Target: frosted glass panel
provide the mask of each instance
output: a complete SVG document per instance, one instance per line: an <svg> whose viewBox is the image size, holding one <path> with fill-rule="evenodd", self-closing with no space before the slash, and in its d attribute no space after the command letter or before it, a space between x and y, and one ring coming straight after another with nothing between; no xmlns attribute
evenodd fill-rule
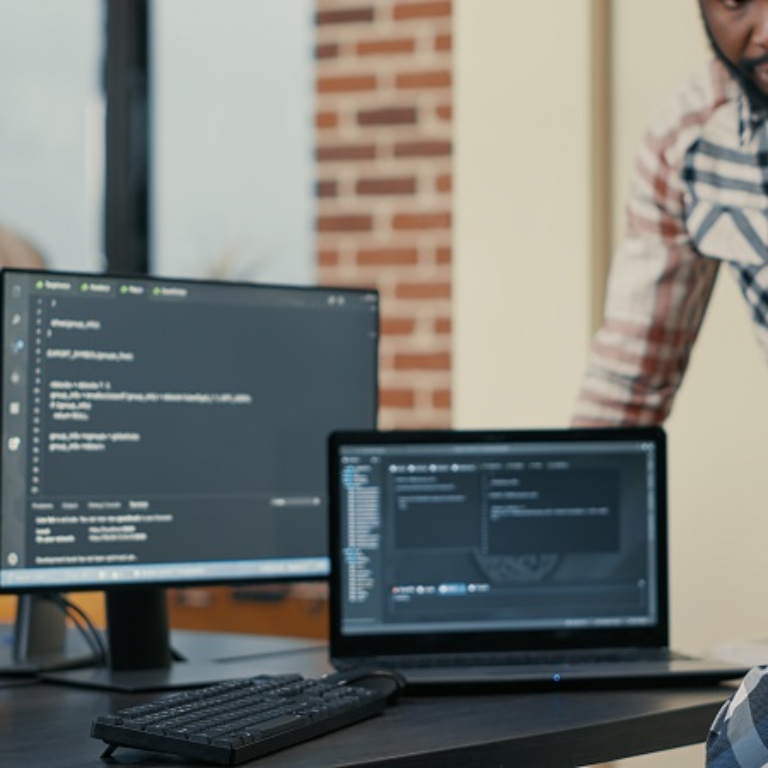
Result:
<svg viewBox="0 0 768 768"><path fill-rule="evenodd" d="M165 275L236 278L293 283L312 282L314 275L313 130L314 61L313 57L314 5L310 0L155 0L151 7L152 47L152 272Z"/></svg>
<svg viewBox="0 0 768 768"><path fill-rule="evenodd" d="M100 87L102 18L102 6L100 0L0 0L0 224L26 237L42 251L50 267L68 269L102 269L101 227L104 168L104 108Z"/></svg>

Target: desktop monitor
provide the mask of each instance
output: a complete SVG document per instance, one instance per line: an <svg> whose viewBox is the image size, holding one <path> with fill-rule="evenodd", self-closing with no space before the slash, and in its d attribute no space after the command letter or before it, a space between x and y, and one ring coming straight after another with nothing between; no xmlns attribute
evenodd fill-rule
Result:
<svg viewBox="0 0 768 768"><path fill-rule="evenodd" d="M14 270L0 272L2 331L0 485L0 594L104 590L111 671L171 667L164 588L326 577L328 573L325 444L331 430L375 427L377 407L378 297L376 291Z"/></svg>

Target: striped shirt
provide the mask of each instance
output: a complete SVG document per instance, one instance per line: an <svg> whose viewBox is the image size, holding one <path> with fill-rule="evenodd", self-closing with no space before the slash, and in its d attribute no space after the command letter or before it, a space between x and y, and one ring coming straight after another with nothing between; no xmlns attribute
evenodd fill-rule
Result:
<svg viewBox="0 0 768 768"><path fill-rule="evenodd" d="M762 768L768 764L768 670L764 667L757 667L749 672L735 694L721 709L710 729L706 744L706 768Z"/></svg>
<svg viewBox="0 0 768 768"><path fill-rule="evenodd" d="M660 423L667 417L688 364L721 262L733 273L748 304L759 343L768 358L768 128L764 114L755 114L740 88L720 62L712 61L673 96L650 126L639 153L630 190L626 236L613 258L606 299L605 321L595 337L573 420L576 425L599 425Z"/></svg>

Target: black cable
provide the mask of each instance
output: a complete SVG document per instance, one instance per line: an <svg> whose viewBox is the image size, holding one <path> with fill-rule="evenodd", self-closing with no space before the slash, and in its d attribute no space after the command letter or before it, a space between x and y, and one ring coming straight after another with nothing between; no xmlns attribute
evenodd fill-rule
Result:
<svg viewBox="0 0 768 768"><path fill-rule="evenodd" d="M62 611L73 623L96 658L97 665L105 665L107 657L107 648L99 631L85 612L67 598L57 593L44 593L42 597L58 606Z"/></svg>

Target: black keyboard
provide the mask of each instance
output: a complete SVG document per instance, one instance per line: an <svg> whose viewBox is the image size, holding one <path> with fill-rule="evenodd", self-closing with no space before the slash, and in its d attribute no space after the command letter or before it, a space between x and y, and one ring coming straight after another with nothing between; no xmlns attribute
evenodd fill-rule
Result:
<svg viewBox="0 0 768 768"><path fill-rule="evenodd" d="M258 676L227 682L174 695L98 717L92 723L91 736L103 740L108 746L102 757L109 757L119 746L174 754L197 760L227 765L236 765L347 726L381 713L387 705L387 693L380 688L369 688L321 679L306 679L299 675Z"/></svg>

